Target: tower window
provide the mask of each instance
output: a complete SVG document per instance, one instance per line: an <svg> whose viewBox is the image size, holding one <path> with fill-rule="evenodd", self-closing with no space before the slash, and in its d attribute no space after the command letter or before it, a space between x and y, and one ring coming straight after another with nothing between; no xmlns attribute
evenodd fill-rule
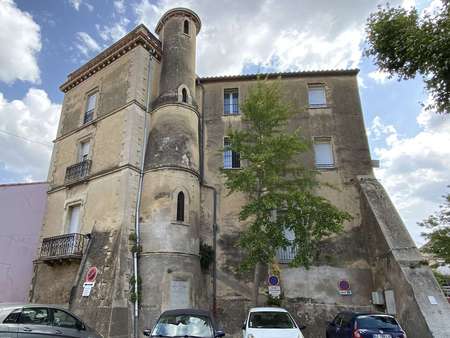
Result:
<svg viewBox="0 0 450 338"><path fill-rule="evenodd" d="M186 20L184 22L184 32L185 34L189 34L189 22L190 21Z"/></svg>
<svg viewBox="0 0 450 338"><path fill-rule="evenodd" d="M179 192L177 198L177 215L176 220L182 222L184 221L184 211L185 201L185 197L183 192Z"/></svg>
<svg viewBox="0 0 450 338"><path fill-rule="evenodd" d="M240 168L240 154L228 148L231 144L230 141L228 137L224 137L224 151L223 155L224 165L224 169L239 168Z"/></svg>
<svg viewBox="0 0 450 338"><path fill-rule="evenodd" d="M224 115L238 115L239 113L239 107L238 100L239 96L237 87L233 89L225 89L224 92Z"/></svg>
<svg viewBox="0 0 450 338"><path fill-rule="evenodd" d="M187 92L186 88L183 88L182 91L182 102L187 103Z"/></svg>

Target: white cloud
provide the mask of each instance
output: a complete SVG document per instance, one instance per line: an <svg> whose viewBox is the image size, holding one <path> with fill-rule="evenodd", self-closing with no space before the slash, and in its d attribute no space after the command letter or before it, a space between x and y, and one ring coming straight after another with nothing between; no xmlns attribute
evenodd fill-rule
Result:
<svg viewBox="0 0 450 338"><path fill-rule="evenodd" d="M118 40L128 33L127 25L130 22L128 18L122 17L119 21L114 24L110 26L104 26L96 25L97 30L101 38L106 42L112 43Z"/></svg>
<svg viewBox="0 0 450 338"><path fill-rule="evenodd" d="M24 98L20 100L8 101L0 92L0 143L3 145L0 148L0 169L5 172L16 181L45 180L47 176L49 161L52 148L52 141L56 134L58 119L61 108L59 104L52 103L45 91L34 88L30 88Z"/></svg>
<svg viewBox="0 0 450 338"><path fill-rule="evenodd" d="M40 82L40 71L37 62L37 54L41 49L41 43L40 28L29 13L21 11L12 0L0 0L0 21L1 25L0 34L0 46L2 46L0 54L0 80L10 84L17 80L28 81L35 83Z"/></svg>
<svg viewBox="0 0 450 338"><path fill-rule="evenodd" d="M394 126L384 124L378 116L374 119L369 130L369 137L376 141L385 138L386 143L385 147L379 147L374 150L375 157L380 159L381 168L376 170L376 175L380 180L393 200L415 240L419 243L423 243L420 233L424 230L415 224L434 212L441 201L441 196L446 192L446 187L450 182L450 117L423 110L417 118L417 122L421 129L416 135L409 137L400 135Z"/></svg>
<svg viewBox="0 0 450 338"><path fill-rule="evenodd" d="M393 79L391 78L389 78L389 73L377 70L369 73L368 74L369 77L379 84L384 84L388 82L389 81L393 81Z"/></svg>
<svg viewBox="0 0 450 338"><path fill-rule="evenodd" d="M298 1L255 0L226 2L226 11L218 11L216 2L204 0L162 0L155 4L147 0L141 0L135 9L138 18L137 23L143 22L148 28L153 30L161 15L170 8L181 6L193 9L201 17L203 26L198 38L197 50L198 60L197 72L201 75L239 74L246 64L256 64L276 71L357 67L361 59L361 51L364 34L364 23L370 12L376 9L377 4L386 1L356 1L346 0L335 2L324 0L308 1L304 0ZM401 4L401 0L393 0L390 5Z"/></svg>
<svg viewBox="0 0 450 338"><path fill-rule="evenodd" d="M75 45L85 56L89 56L92 52L98 52L102 49L99 45L88 33L84 32L78 32L77 31L76 36L77 41L76 41Z"/></svg>
<svg viewBox="0 0 450 338"><path fill-rule="evenodd" d="M122 14L125 12L126 6L124 0L117 0L113 2L114 6L114 7L117 13Z"/></svg>
<svg viewBox="0 0 450 338"><path fill-rule="evenodd" d="M70 5L77 11L79 11L81 7L81 5L84 5L88 10L92 12L94 9L94 8L91 4L86 1L82 0L69 0Z"/></svg>

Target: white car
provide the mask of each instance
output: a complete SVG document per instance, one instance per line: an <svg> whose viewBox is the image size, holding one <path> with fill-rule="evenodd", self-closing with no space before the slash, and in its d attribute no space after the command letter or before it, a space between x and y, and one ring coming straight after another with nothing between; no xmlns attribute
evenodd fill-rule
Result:
<svg viewBox="0 0 450 338"><path fill-rule="evenodd" d="M243 326L243 338L304 338L300 330L306 328L303 326L298 326L293 318L288 311L282 308L274 307L259 307L250 309L248 316Z"/></svg>

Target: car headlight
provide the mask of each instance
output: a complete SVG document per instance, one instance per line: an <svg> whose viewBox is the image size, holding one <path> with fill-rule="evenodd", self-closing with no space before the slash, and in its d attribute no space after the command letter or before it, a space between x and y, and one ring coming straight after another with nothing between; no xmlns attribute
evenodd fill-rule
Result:
<svg viewBox="0 0 450 338"><path fill-rule="evenodd" d="M252 334L248 334L247 337L248 338L254 338L256 337Z"/></svg>

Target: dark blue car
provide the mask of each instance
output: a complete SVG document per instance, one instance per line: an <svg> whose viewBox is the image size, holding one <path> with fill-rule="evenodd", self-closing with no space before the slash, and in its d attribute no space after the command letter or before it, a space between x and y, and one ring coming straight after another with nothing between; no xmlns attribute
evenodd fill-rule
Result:
<svg viewBox="0 0 450 338"><path fill-rule="evenodd" d="M329 338L406 338L406 334L393 316L382 314L367 313L345 312L341 312L335 317L333 321L329 323L326 332L326 337Z"/></svg>

